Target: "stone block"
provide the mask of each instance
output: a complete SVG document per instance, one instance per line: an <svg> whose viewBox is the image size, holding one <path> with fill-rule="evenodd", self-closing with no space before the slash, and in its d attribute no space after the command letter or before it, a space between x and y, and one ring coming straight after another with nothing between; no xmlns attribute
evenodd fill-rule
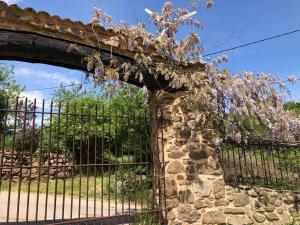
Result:
<svg viewBox="0 0 300 225"><path fill-rule="evenodd" d="M169 157L173 159L177 159L181 158L185 156L185 153L182 151L174 151L170 153L169 152L168 157Z"/></svg>
<svg viewBox="0 0 300 225"><path fill-rule="evenodd" d="M210 211L205 213L204 213L202 217L202 223L205 224L226 224L226 218L225 214L219 211Z"/></svg>
<svg viewBox="0 0 300 225"><path fill-rule="evenodd" d="M235 195L234 200L234 206L237 207L245 206L250 203L250 199L248 195L244 192L242 193L238 193L240 194Z"/></svg>
<svg viewBox="0 0 300 225"><path fill-rule="evenodd" d="M269 221L272 221L279 220L279 219L278 215L272 212L268 213L265 214L265 215Z"/></svg>
<svg viewBox="0 0 300 225"><path fill-rule="evenodd" d="M253 219L254 218L257 223L262 223L266 221L266 219L265 215L261 214L262 213L253 212L252 215Z"/></svg>
<svg viewBox="0 0 300 225"><path fill-rule="evenodd" d="M167 166L167 173L172 174L177 174L183 172L184 172L184 166L178 161L171 161Z"/></svg>
<svg viewBox="0 0 300 225"><path fill-rule="evenodd" d="M213 182L213 192L215 199L219 199L225 197L225 184L223 179L219 179Z"/></svg>
<svg viewBox="0 0 300 225"><path fill-rule="evenodd" d="M212 190L213 182L207 179L203 179L205 180L199 181L194 183L194 192L196 196L201 197L207 197L211 194Z"/></svg>
<svg viewBox="0 0 300 225"><path fill-rule="evenodd" d="M197 222L200 219L201 215L198 211L189 206L185 205L182 205L177 208L177 219L184 222L193 223Z"/></svg>
<svg viewBox="0 0 300 225"><path fill-rule="evenodd" d="M249 225L254 224L254 221L249 218L249 217L245 215L246 216L240 216L234 215L236 216L229 216L227 220L227 224L230 225Z"/></svg>
<svg viewBox="0 0 300 225"><path fill-rule="evenodd" d="M245 212L244 208L240 207L235 208L233 207L228 207L224 209L224 213L227 214L245 214Z"/></svg>

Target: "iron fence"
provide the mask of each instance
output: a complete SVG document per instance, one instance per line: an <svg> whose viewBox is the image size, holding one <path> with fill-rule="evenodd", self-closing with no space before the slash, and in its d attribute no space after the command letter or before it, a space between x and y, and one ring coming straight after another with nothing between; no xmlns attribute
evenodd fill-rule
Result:
<svg viewBox="0 0 300 225"><path fill-rule="evenodd" d="M239 144L232 142L224 143L221 149L221 162L223 167L225 180L230 183L235 184L250 184L279 189L285 189L300 190L300 145L298 144L279 143L269 142L258 142L252 141L246 144Z"/></svg>
<svg viewBox="0 0 300 225"><path fill-rule="evenodd" d="M163 147L158 136L162 136L162 129L158 129L153 134L153 128L162 126L162 121L150 116L147 109L138 109L119 107L110 107L106 104L98 105L92 105L53 102L49 103L17 99L16 101L7 100L0 110L0 131L1 135L0 164L0 224L162 224L165 208L163 196L164 182L164 160L159 157L159 152Z"/></svg>

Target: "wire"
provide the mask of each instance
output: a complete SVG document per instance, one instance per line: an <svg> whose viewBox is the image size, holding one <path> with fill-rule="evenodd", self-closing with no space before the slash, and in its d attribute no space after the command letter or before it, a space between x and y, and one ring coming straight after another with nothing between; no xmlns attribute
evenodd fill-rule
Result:
<svg viewBox="0 0 300 225"><path fill-rule="evenodd" d="M22 91L22 92L26 92L41 91L45 90L56 89L62 87L68 87L82 85L82 84L86 84L94 82L95 81L91 81L87 82L83 82L74 84L66 85L62 85L53 87L43 88L38 89L26 90Z"/></svg>
<svg viewBox="0 0 300 225"><path fill-rule="evenodd" d="M266 38L256 41L248 43L230 48L214 52L203 55L203 57L205 57L221 53L237 49L260 43L274 39L284 36L290 35L295 33L300 32L300 29L296 29L298 30L295 30L277 35ZM94 82L95 81L91 81L87 82L83 82L74 84L67 85L64 85L53 87L37 89L29 90L25 90L22 92L44 91L42 90L45 90L56 89L60 87L68 87L80 85Z"/></svg>
<svg viewBox="0 0 300 225"><path fill-rule="evenodd" d="M256 41L248 43L241 45L226 49L210 53L203 55L203 57L207 57L213 55L214 55L225 52L241 48L252 45L267 41L278 38L284 36L285 36L299 32L300 32L300 29L296 29L298 30L295 30L288 32L273 36Z"/></svg>

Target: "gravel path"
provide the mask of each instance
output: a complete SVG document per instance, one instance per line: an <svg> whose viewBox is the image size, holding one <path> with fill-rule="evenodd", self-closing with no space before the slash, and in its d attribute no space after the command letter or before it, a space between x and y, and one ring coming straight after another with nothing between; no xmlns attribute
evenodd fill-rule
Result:
<svg viewBox="0 0 300 225"><path fill-rule="evenodd" d="M65 196L65 202L63 205L63 196L56 196L56 210L54 210L55 204L55 195L48 195L48 200L47 215L46 220L50 220L50 221L54 219L54 211L56 211L55 219L60 221L63 217L63 207L64 209L64 219L71 219L71 208L72 208L72 217L77 219L80 211L80 218L94 217L94 210L96 217L106 216L110 216L122 214L122 204L118 202L116 206L115 200L111 200L111 204L106 200L102 201L96 198L96 207L94 207L94 199L87 200L82 198L80 202L78 197L73 197L73 208L71 205L71 196ZM22 192L20 193L19 212L19 222L26 221L27 210L28 212L28 221L35 221L36 216L39 221L45 221L45 216L46 194L40 194L39 197L38 210L38 214L36 209L37 203L37 193L30 193L29 203L27 208L27 202L28 194ZM8 203L8 192L3 190L0 194L0 224L6 224L7 213ZM15 224L17 216L18 204L18 192L11 192L9 218L9 222L14 222L8 224ZM129 213L129 203L124 203L123 213ZM131 203L130 208L132 212L135 207L134 203ZM103 213L101 213L102 209L103 205ZM140 211L139 207L136 211Z"/></svg>

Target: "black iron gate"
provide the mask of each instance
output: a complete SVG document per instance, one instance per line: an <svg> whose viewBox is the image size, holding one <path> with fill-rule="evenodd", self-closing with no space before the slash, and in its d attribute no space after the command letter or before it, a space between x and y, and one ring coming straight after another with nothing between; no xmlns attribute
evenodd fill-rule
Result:
<svg viewBox="0 0 300 225"><path fill-rule="evenodd" d="M159 130L153 135L153 127L161 126L161 121L151 117L147 109L137 109L117 107L112 108L104 104L91 107L84 104L58 103L49 103L17 99L16 101L6 100L0 110L0 130L1 134L0 165L0 224L154 224L162 224L165 206L162 194L164 187L164 162L158 156L162 146Z"/></svg>

